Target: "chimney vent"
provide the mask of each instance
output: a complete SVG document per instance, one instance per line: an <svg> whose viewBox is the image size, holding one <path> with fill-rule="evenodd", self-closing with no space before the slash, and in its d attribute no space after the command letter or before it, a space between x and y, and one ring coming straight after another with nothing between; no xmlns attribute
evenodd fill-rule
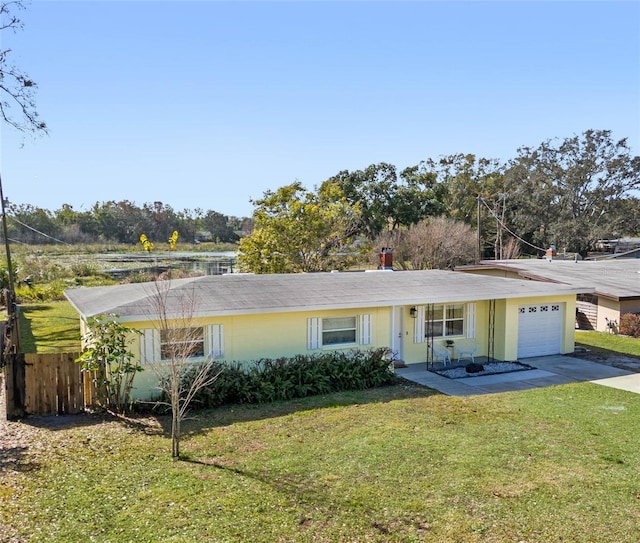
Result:
<svg viewBox="0 0 640 543"><path fill-rule="evenodd" d="M378 269L385 270L393 270L393 253L392 248L386 247L382 247L380 254L380 263Z"/></svg>

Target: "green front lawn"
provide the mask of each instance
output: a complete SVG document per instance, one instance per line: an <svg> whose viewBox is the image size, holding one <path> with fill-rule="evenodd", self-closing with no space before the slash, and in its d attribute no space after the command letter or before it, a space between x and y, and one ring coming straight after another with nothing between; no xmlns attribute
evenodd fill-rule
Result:
<svg viewBox="0 0 640 543"><path fill-rule="evenodd" d="M21 351L29 353L80 352L80 319L78 314L68 301L53 301L40 303L20 304L19 309L19 322L21 338Z"/></svg>
<svg viewBox="0 0 640 543"><path fill-rule="evenodd" d="M607 350L622 354L640 357L640 339L606 333L607 332L587 331L576 331L575 336L576 343L588 347Z"/></svg>
<svg viewBox="0 0 640 543"><path fill-rule="evenodd" d="M326 542L569 542L628 543L640 541L640 438L636 429L640 418L640 395L587 383L512 393L462 398L434 394L427 389L402 385L354 393L344 393L258 407L235 406L198 414L198 419L188 422L182 448L188 458L171 462L167 422L97 420L75 427L37 430L43 443L15 453L18 465L5 464L7 476L0 480L0 524L18 531L25 542L85 542Z"/></svg>

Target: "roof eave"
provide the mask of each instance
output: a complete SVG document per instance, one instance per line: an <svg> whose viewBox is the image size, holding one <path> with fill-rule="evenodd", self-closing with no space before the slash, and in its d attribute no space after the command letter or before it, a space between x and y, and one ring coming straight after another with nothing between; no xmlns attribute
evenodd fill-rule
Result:
<svg viewBox="0 0 640 543"><path fill-rule="evenodd" d="M590 287L580 288L573 288L569 287L560 291L536 292L516 292L502 293L498 296L471 296L466 295L433 297L418 297L360 303L344 303L336 304L296 306L277 306L265 308L248 308L244 309L216 310L205 312L196 312L191 316L195 319L217 317L260 315L279 313L314 312L321 311L328 311L340 309L351 309L374 308L450 303L477 302L492 299L511 299L537 297L588 294L594 293L594 289ZM120 316L121 322L137 322L150 320L150 315L146 313ZM179 318L183 315L175 314L172 318Z"/></svg>

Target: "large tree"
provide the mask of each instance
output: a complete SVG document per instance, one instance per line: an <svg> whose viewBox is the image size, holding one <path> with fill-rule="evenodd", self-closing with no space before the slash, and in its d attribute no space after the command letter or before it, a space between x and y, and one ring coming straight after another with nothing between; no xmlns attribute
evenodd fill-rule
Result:
<svg viewBox="0 0 640 543"><path fill-rule="evenodd" d="M59 242L59 228L52 213L48 210L28 204L9 204L8 209L11 219L8 223L8 234L10 239L23 243L55 243Z"/></svg>
<svg viewBox="0 0 640 543"><path fill-rule="evenodd" d="M276 192L267 191L263 198L253 202L256 207L254 212L255 226L253 232L240 241L238 263L242 270L257 273L283 273L325 271L331 269L343 269L350 264L349 251L344 250L351 240L358 217L357 206L352 206L347 202L336 184L325 183L318 192L306 190L299 181L279 188Z"/></svg>
<svg viewBox="0 0 640 543"><path fill-rule="evenodd" d="M3 121L20 131L37 133L46 131L46 124L40 119L36 110L35 99L36 83L25 73L12 62L11 55L12 49L0 49L0 115ZM24 6L22 1L0 2L0 32L16 32L22 28L23 24L17 14Z"/></svg>
<svg viewBox="0 0 640 543"><path fill-rule="evenodd" d="M422 221L410 227L383 232L375 241L378 246L392 247L394 255L394 267L401 269L454 269L455 266L472 263L475 259L476 245L476 236L471 227L463 222L441 217L435 217L428 220Z"/></svg>
<svg viewBox="0 0 640 543"><path fill-rule="evenodd" d="M232 243L238 241L238 236L234 231L230 223L229 217L221 213L214 211L208 211L201 221L203 228L211 234L212 240L217 242Z"/></svg>
<svg viewBox="0 0 640 543"><path fill-rule="evenodd" d="M498 160L478 157L472 154L456 154L441 157L436 160L428 159L420 163L419 168L423 176L430 176L435 179L433 187L434 194L440 204L439 212L452 220L462 222L480 231L481 258L490 254L499 254L504 240L504 232L500 223L505 214L506 206L503 167Z"/></svg>
<svg viewBox="0 0 640 543"><path fill-rule="evenodd" d="M511 189L508 196L514 208L509 221L524 236L529 236L541 250L553 244L560 250L566 250L586 256L598 239L619 236L628 227L625 200L633 196L633 191L640 188L640 157L631 155L626 139L614 141L609 130L589 130L578 136L574 136L561 141L549 140L534 149L526 147L519 149L506 174Z"/></svg>
<svg viewBox="0 0 640 543"><path fill-rule="evenodd" d="M343 170L325 182L338 185L349 203L360 208L360 217L357 227L358 233L372 240L385 231L413 225L430 216L440 215L444 208L444 192L437 182L437 176L424 168L422 163L405 169L398 176L395 166L384 162L368 166L363 170L349 171Z"/></svg>
<svg viewBox="0 0 640 543"><path fill-rule="evenodd" d="M438 182L437 174L425 168L424 162L414 166L406 168L400 173L399 182L392 205L392 211L394 222L392 227L397 228L403 226L408 227L418 223L430 217L436 217L442 215L446 208L446 187Z"/></svg>
<svg viewBox="0 0 640 543"><path fill-rule="evenodd" d="M340 172L335 176L329 179L324 183L337 185L343 193L346 200L350 205L359 207L360 213L357 227L359 232L372 240L393 222L393 201L397 188L398 179L395 166L387 163L373 164L364 169L351 172L345 170Z"/></svg>

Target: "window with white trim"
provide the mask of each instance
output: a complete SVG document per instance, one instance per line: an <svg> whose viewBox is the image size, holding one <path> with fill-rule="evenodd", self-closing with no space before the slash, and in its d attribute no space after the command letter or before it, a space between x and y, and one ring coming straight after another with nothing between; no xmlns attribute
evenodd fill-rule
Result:
<svg viewBox="0 0 640 543"><path fill-rule="evenodd" d="M197 359L205 356L205 351L210 359L221 359L225 358L224 345L224 326L220 324L212 324L205 327L185 328L177 330L167 330L163 331L153 328L143 330L140 345L140 360L142 364L150 364L158 362L171 360L172 351L177 359L185 355L190 359Z"/></svg>
<svg viewBox="0 0 640 543"><path fill-rule="evenodd" d="M431 335L434 337L443 337L460 336L464 335L465 325L465 304L444 304L433 306L433 312L425 311L425 337Z"/></svg>
<svg viewBox="0 0 640 543"><path fill-rule="evenodd" d="M357 337L357 320L354 315L353 317L331 317L322 319L322 345L326 346L342 344L355 344Z"/></svg>
<svg viewBox="0 0 640 543"><path fill-rule="evenodd" d="M188 328L180 328L160 330L160 356L161 360L181 359L204 357L204 327L192 327Z"/></svg>
<svg viewBox="0 0 640 543"><path fill-rule="evenodd" d="M207 325L208 345L208 356L213 359L222 359L225 357L224 348L224 325L220 324Z"/></svg>
<svg viewBox="0 0 640 543"><path fill-rule="evenodd" d="M371 344L372 338L372 319L370 314L361 314L360 315L320 318L311 318L307 319L307 347L309 350L318 349L325 347L338 347L349 346L358 344L363 345L367 345Z"/></svg>

